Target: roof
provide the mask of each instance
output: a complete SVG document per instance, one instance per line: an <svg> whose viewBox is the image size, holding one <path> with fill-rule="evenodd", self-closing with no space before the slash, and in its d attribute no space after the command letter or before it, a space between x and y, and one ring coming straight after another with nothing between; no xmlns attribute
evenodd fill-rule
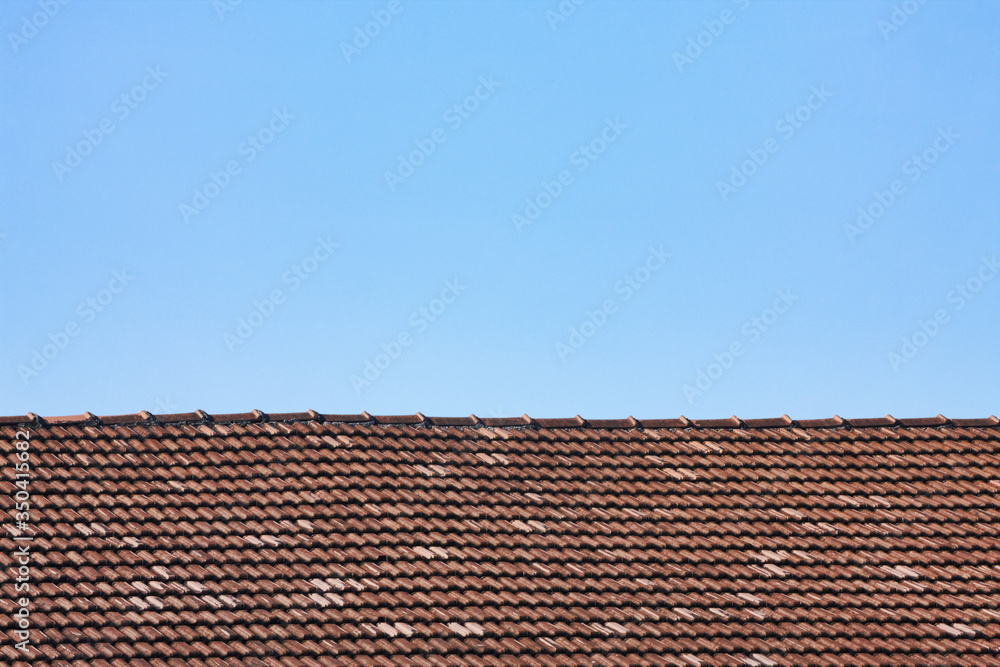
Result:
<svg viewBox="0 0 1000 667"><path fill-rule="evenodd" d="M911 419L611 420L344 415L255 413L210 416L206 414L0 418L0 508L13 515L16 442L28 433L32 541L21 541L10 518L0 533L0 624L7 637L0 647L0 663L40 666L152 667L494 665L1000 665L1000 421L987 419ZM16 600L30 594L30 652L17 651ZM17 548L30 544L30 593L16 590Z"/></svg>

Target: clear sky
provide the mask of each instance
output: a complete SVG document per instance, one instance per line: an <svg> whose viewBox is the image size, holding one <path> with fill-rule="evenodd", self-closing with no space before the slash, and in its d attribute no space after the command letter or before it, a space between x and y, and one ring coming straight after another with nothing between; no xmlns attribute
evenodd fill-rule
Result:
<svg viewBox="0 0 1000 667"><path fill-rule="evenodd" d="M615 417L925 416L978 417L1000 412L1000 75L1000 2L597 2L453 2L406 0L387 2L120 2L36 0L0 3L0 313L0 414L291 411L558 416Z"/></svg>

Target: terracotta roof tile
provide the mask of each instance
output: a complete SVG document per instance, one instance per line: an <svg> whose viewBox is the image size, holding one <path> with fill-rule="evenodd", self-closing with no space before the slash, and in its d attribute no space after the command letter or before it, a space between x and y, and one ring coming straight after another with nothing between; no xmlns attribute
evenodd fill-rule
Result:
<svg viewBox="0 0 1000 667"><path fill-rule="evenodd" d="M32 415L27 415L23 416L14 416L0 417L0 425L15 425L28 423L32 423L36 421L36 416Z"/></svg>
<svg viewBox="0 0 1000 667"><path fill-rule="evenodd" d="M639 421L643 428L656 429L684 429L692 426L692 422L683 416L673 419L644 419Z"/></svg>
<svg viewBox="0 0 1000 667"><path fill-rule="evenodd" d="M418 424L424 422L425 418L418 413L414 415L380 416L373 417L374 422L381 425L412 424Z"/></svg>
<svg viewBox="0 0 1000 667"><path fill-rule="evenodd" d="M697 428L714 429L733 428L737 428L741 426L741 421L736 417L734 416L727 419L697 420L692 421L692 425Z"/></svg>
<svg viewBox="0 0 1000 667"><path fill-rule="evenodd" d="M526 415L520 417L482 418L481 421L487 426L499 428L516 427L521 427L529 425L532 423L531 418Z"/></svg>
<svg viewBox="0 0 1000 667"><path fill-rule="evenodd" d="M1000 500L1000 420L988 419L828 419L612 420L345 415L308 412L269 414L258 411L229 415L187 414L0 418L1 451L8 452L19 428L32 434L34 665L163 666L414 665L660 665L939 664L1000 665ZM2 532L0 588L12 599L13 534ZM11 498L15 488L7 472L0 479L0 497ZM26 657L4 645L0 655L15 666ZM0 617L9 638L15 628L10 615Z"/></svg>
<svg viewBox="0 0 1000 667"><path fill-rule="evenodd" d="M201 416L193 412L191 413L180 413L159 415L155 415L156 421L166 424L181 422L191 422L200 420Z"/></svg>

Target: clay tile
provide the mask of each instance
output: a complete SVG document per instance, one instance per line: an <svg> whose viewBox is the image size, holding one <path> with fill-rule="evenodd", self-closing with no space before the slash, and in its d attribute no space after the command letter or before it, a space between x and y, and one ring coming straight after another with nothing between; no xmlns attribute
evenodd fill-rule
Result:
<svg viewBox="0 0 1000 667"><path fill-rule="evenodd" d="M309 421L314 420L318 414L311 411L309 412L285 413L276 413L268 415L264 415L264 419L276 422Z"/></svg>
<svg viewBox="0 0 1000 667"><path fill-rule="evenodd" d="M687 428L692 426L692 422L682 415L675 419L643 419L638 422L642 428L655 429L666 429Z"/></svg>
<svg viewBox="0 0 1000 667"><path fill-rule="evenodd" d="M948 424L948 419L939 414L935 417L925 418L902 418L898 420L902 426L913 427L940 426Z"/></svg>
<svg viewBox="0 0 1000 667"><path fill-rule="evenodd" d="M847 422L852 426L858 428L883 427L895 426L898 422L890 415L886 415L885 417L877 418L869 418L851 419Z"/></svg>
<svg viewBox="0 0 1000 667"><path fill-rule="evenodd" d="M632 416L625 419L596 419L586 420L590 428L597 429L627 429L636 427L638 423Z"/></svg>
<svg viewBox="0 0 1000 667"><path fill-rule="evenodd" d="M474 426L478 424L478 418L471 414L469 417L459 417L455 418L445 417L428 417L427 420L430 424L437 426Z"/></svg>
<svg viewBox="0 0 1000 667"><path fill-rule="evenodd" d="M43 422L53 425L67 425L84 424L92 420L89 412L78 415L66 416L45 417Z"/></svg>
<svg viewBox="0 0 1000 667"><path fill-rule="evenodd" d="M187 422L195 422L201 420L201 418L198 413L192 412L187 413L180 413L157 415L155 417L157 421L165 424Z"/></svg>
<svg viewBox="0 0 1000 667"><path fill-rule="evenodd" d="M204 419L218 423L249 422L260 422L266 420L262 418L265 413L255 410L253 412L243 413L236 413L212 415L205 415Z"/></svg>
<svg viewBox="0 0 1000 667"><path fill-rule="evenodd" d="M991 416L987 418L969 419L950 419L951 422L960 427L984 427L997 426L1000 422L997 416Z"/></svg>
<svg viewBox="0 0 1000 667"><path fill-rule="evenodd" d="M777 428L791 426L795 422L786 414L778 418L747 419L743 421L747 428Z"/></svg>
<svg viewBox="0 0 1000 667"><path fill-rule="evenodd" d="M833 418L829 418L806 420L797 420L800 427L805 428L833 428L842 426L846 424L845 420L836 415Z"/></svg>
<svg viewBox="0 0 1000 667"><path fill-rule="evenodd" d="M540 428L555 428L559 429L568 428L577 428L585 426L585 421L578 415L572 418L553 418L545 419L541 418L534 420Z"/></svg>
<svg viewBox="0 0 1000 667"><path fill-rule="evenodd" d="M102 416L97 418L101 424L108 425L125 425L139 423L144 421L148 418L141 413L134 414L130 414L107 416Z"/></svg>
<svg viewBox="0 0 1000 667"><path fill-rule="evenodd" d="M0 425L12 425L30 423L36 421L34 416L29 413L28 415L20 416L16 416L0 417Z"/></svg>
<svg viewBox="0 0 1000 667"><path fill-rule="evenodd" d="M521 417L511 417L489 418L485 417L481 418L481 422L486 426L496 428L500 428L520 426L526 426L531 424L531 419L525 415Z"/></svg>
<svg viewBox="0 0 1000 667"><path fill-rule="evenodd" d="M374 420L376 424L385 425L410 424L421 424L424 420L423 416L418 413L413 415L379 416L374 416Z"/></svg>
<svg viewBox="0 0 1000 667"><path fill-rule="evenodd" d="M740 421L737 417L733 416L727 419L692 420L692 425L698 428L710 428L714 429L735 428L739 428L741 425Z"/></svg>
<svg viewBox="0 0 1000 667"><path fill-rule="evenodd" d="M372 417L366 412L359 414L322 414L318 416L325 422L338 423L350 423L367 422L372 420Z"/></svg>

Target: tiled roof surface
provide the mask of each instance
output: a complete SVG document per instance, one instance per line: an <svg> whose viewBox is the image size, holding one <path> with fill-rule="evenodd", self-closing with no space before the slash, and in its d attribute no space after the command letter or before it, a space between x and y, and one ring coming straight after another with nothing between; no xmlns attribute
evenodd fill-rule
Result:
<svg viewBox="0 0 1000 667"><path fill-rule="evenodd" d="M198 414L0 418L2 537L0 541L0 664L117 667L355 666L644 665L1000 665L1000 429L997 418L979 419L686 420L481 419L302 414ZM31 562L31 653L15 650L15 593L14 443L17 430L30 431L32 523Z"/></svg>

